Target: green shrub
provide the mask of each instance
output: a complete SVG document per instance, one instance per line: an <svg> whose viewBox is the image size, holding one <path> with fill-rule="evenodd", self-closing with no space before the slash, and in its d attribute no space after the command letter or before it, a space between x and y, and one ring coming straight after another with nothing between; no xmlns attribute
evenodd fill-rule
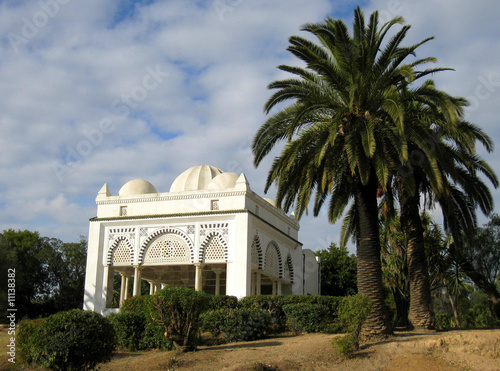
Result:
<svg viewBox="0 0 500 371"><path fill-rule="evenodd" d="M143 340L146 324L146 319L142 313L130 312L125 311L120 313L112 313L107 317L110 321L114 328L116 333L116 343L118 347L124 348L133 351L143 349L142 338Z"/></svg>
<svg viewBox="0 0 500 371"><path fill-rule="evenodd" d="M362 326L371 311L371 304L366 296L359 294L353 296L345 297L340 304L338 308L338 318L340 326L349 334L342 337L333 338L332 344L340 355L349 356L359 349L359 340Z"/></svg>
<svg viewBox="0 0 500 371"><path fill-rule="evenodd" d="M283 306L283 310L287 318L287 327L294 332L320 332L325 330L328 325L328 307L321 304L316 304L300 303L298 304L288 304Z"/></svg>
<svg viewBox="0 0 500 371"><path fill-rule="evenodd" d="M477 303L471 308L469 308L461 320L461 327L470 328L493 328L496 324L497 320L495 315L488 304L490 303Z"/></svg>
<svg viewBox="0 0 500 371"><path fill-rule="evenodd" d="M40 325L43 319L34 320L24 319L18 324L17 343L19 358L22 362L28 364L34 364L41 356L40 354L43 350L43 343L44 337Z"/></svg>
<svg viewBox="0 0 500 371"><path fill-rule="evenodd" d="M175 349L172 341L165 337L165 328L160 324L153 321L153 315L155 315L156 311L154 307L154 296L148 295L142 296L134 296L127 299L123 304L121 308L121 313L134 313L142 315L144 318L144 326L138 349Z"/></svg>
<svg viewBox="0 0 500 371"><path fill-rule="evenodd" d="M144 332L140 344L141 349L160 349L173 350L174 346L171 340L168 339L165 335L165 328L161 324L150 321L152 320L146 322Z"/></svg>
<svg viewBox="0 0 500 371"><path fill-rule="evenodd" d="M346 334L338 337L335 337L332 341L332 346L336 349L337 353L345 357L352 357L355 351L359 349L359 339L356 338L354 334L350 333Z"/></svg>
<svg viewBox="0 0 500 371"><path fill-rule="evenodd" d="M146 316L150 315L151 310L153 307L153 296L149 295L143 295L141 296L134 296L130 297L126 300L124 302L121 307L121 312L130 312L141 313Z"/></svg>
<svg viewBox="0 0 500 371"><path fill-rule="evenodd" d="M94 312L73 309L65 312L60 312L50 316L38 324L32 322L20 331L25 333L19 338L22 360L29 364L37 364L43 367L58 370L80 370L93 369L100 363L109 361L115 346L115 331L108 319Z"/></svg>
<svg viewBox="0 0 500 371"><path fill-rule="evenodd" d="M238 298L234 296L222 295L212 295L209 307L210 310L225 309L231 309L238 308L239 306Z"/></svg>
<svg viewBox="0 0 500 371"><path fill-rule="evenodd" d="M200 314L208 309L211 297L210 295L203 292L198 292L192 289L184 287L168 287L158 291L153 295L154 299L154 307L153 320L163 325L167 338L171 340L178 352L184 352L195 349L199 338Z"/></svg>
<svg viewBox="0 0 500 371"><path fill-rule="evenodd" d="M266 295L259 295L255 296L251 296L240 299L240 307L247 308L266 310L271 316L271 325L273 333L280 333L286 331L287 317L283 309L283 305L296 304L318 304L323 305L327 308L326 321L330 324L326 326L328 332L334 332L333 326L331 324L337 320L337 311L339 305L343 298L339 297L314 295L282 295L278 296Z"/></svg>
<svg viewBox="0 0 500 371"><path fill-rule="evenodd" d="M435 326L436 330L445 330L450 328L453 327L454 320L448 315L445 313L440 312L435 314Z"/></svg>
<svg viewBox="0 0 500 371"><path fill-rule="evenodd" d="M263 310L246 308L236 308L234 309L221 309L208 311L202 314L202 325L203 329L210 332L215 336L222 334L227 341L248 341L261 339L271 332L271 317L269 313Z"/></svg>

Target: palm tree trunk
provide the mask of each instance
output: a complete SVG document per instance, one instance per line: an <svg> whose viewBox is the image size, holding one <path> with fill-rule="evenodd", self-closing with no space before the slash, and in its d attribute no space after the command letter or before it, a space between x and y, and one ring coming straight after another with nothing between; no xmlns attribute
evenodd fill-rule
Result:
<svg viewBox="0 0 500 371"><path fill-rule="evenodd" d="M363 338L368 338L392 333L391 319L384 300L384 289L382 283L382 276L379 233L377 200L376 195L377 191L376 176L371 176L368 185L362 185L361 182L357 182L355 193L355 200L358 211L359 219L359 232L357 244L357 268L358 292L368 297L373 308L363 326L361 334Z"/></svg>
<svg viewBox="0 0 500 371"><path fill-rule="evenodd" d="M418 193L411 196L406 195L402 189L399 198L401 210L401 223L403 230L407 237L408 245L407 249L408 271L410 286L410 305L408 317L410 323L410 327L417 329L432 329L435 325L435 319L432 307L430 287L424 241L424 233L419 212L419 208L420 198Z"/></svg>
<svg viewBox="0 0 500 371"><path fill-rule="evenodd" d="M448 294L448 295L453 312L455 321L455 326L453 327L460 327L460 323L458 309L458 298L459 297Z"/></svg>

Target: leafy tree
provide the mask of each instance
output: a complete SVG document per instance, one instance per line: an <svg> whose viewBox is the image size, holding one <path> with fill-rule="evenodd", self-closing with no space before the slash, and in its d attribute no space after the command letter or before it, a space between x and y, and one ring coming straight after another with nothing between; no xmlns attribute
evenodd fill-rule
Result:
<svg viewBox="0 0 500 371"><path fill-rule="evenodd" d="M86 251L87 242L82 238L79 243L64 243L58 239L41 237L38 232L7 230L0 234L0 253L3 258L0 262L1 267L5 273L10 268L15 269L16 289L16 299L15 306L20 317L34 318L49 315L59 311L82 307L85 275ZM1 311L5 313L7 301L5 289L7 286L5 282L0 292L1 304ZM5 274L2 280L7 279Z"/></svg>
<svg viewBox="0 0 500 371"><path fill-rule="evenodd" d="M60 240L54 241L53 249L48 262L48 268L51 275L52 293L52 298L58 311L66 310L83 307L83 297L85 278L87 247L87 242L85 238L81 237L80 242L74 243L63 243Z"/></svg>
<svg viewBox="0 0 500 371"><path fill-rule="evenodd" d="M493 214L490 221L483 228L478 228L473 238L467 243L463 249L460 249L459 245L452 245L455 249L455 253L461 255L461 268L467 275L487 296L493 306L496 315L500 320L500 294L496 283L500 280L500 216L497 214Z"/></svg>
<svg viewBox="0 0 500 371"><path fill-rule="evenodd" d="M45 258L50 248L46 243L43 238L39 236L38 232L24 231L15 231L11 229L3 232L0 236L0 251L3 276L2 281L7 279L7 269L15 269L15 307L20 318L27 317L36 317L38 314L34 303L48 296L50 289L48 265ZM2 300L2 312L6 311L5 306L8 302ZM6 281L1 288L3 293L7 286Z"/></svg>
<svg viewBox="0 0 500 371"><path fill-rule="evenodd" d="M357 292L357 287L356 282L357 278L356 265L356 258L354 254L349 254L349 253L346 247L337 247L335 243L332 243L328 249L317 251L315 254L321 258L321 294L331 296L344 296L355 295Z"/></svg>
<svg viewBox="0 0 500 371"><path fill-rule="evenodd" d="M355 10L352 37L342 21L329 18L323 22L305 25L302 29L313 34L319 40L320 46L299 36L291 36L288 50L304 62L306 67L278 66L296 77L271 83L268 88L277 90L265 104L266 114L286 100L295 100L292 104L275 112L261 127L255 137L252 146L257 167L278 141L285 140L287 145L273 163L267 179L266 190L274 183L277 187L277 204L287 210L295 203L295 212L298 218L307 210L312 195L315 191L313 212L316 216L326 200L330 196L328 216L333 223L341 217L347 205L353 200L351 211L356 225L358 291L368 297L372 305L372 310L364 326L366 336L392 332L384 300L381 265L377 197L378 190L387 191L390 175L398 165L410 161L404 129L404 100L425 99L426 92L406 89L409 84L440 69L416 70L420 65L434 60L433 58L415 59L404 65L406 59L415 55L416 49L430 39L408 47L400 46L410 27L405 24L389 41L385 41L386 34L397 24L403 24L403 19L399 16L380 26L377 12L372 13L367 26L360 7Z"/></svg>

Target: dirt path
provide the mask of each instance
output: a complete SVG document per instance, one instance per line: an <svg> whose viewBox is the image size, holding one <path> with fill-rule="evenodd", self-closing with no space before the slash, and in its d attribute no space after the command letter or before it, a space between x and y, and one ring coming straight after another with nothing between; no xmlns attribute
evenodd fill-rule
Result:
<svg viewBox="0 0 500 371"><path fill-rule="evenodd" d="M201 347L199 351L178 356L173 352L150 351L146 352L119 352L110 363L101 365L101 370L192 370L250 370L258 363L276 370L402 370L485 370L500 370L500 330L472 330L468 331L454 331L439 333L397 333L392 339L365 345L353 359L344 360L335 356L330 345L334 335L322 334L311 334L289 337L281 337L245 343L234 343L210 347Z"/></svg>

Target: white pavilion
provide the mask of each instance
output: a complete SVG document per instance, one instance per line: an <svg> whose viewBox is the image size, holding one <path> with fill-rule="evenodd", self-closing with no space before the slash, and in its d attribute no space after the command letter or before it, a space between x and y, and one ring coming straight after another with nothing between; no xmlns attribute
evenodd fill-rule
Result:
<svg viewBox="0 0 500 371"><path fill-rule="evenodd" d="M297 294L312 295L319 294L320 280L320 262L312 251L303 249L298 239L299 224L293 217L276 208L272 200L261 197L252 191L244 174L225 172L213 166L203 165L191 167L178 176L173 183L169 192L159 193L150 182L139 179L131 180L124 185L114 197L105 183L96 197L97 216L90 219L84 300L84 309L106 314L120 310L113 307L113 291L120 291L120 306L132 290L132 295L141 295L141 281L146 280L150 286L150 294L165 286L185 286L210 293L233 295L239 298L259 294ZM118 288L114 284L116 274L120 276Z"/></svg>

